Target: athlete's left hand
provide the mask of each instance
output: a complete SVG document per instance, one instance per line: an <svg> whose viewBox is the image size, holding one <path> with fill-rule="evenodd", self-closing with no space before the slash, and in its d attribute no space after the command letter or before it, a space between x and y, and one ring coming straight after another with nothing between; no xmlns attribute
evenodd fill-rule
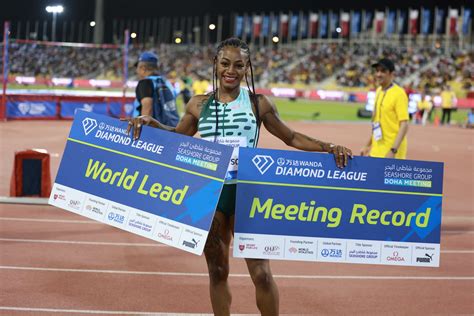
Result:
<svg viewBox="0 0 474 316"><path fill-rule="evenodd" d="M350 149L340 145L330 144L329 148L328 153L332 153L334 155L337 167L340 168L347 166L349 157L353 159L353 155L351 150Z"/></svg>

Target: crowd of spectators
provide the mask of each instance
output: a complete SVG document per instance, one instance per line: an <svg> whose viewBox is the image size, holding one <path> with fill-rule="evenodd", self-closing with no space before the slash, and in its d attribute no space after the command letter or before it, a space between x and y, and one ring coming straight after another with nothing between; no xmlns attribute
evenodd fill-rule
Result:
<svg viewBox="0 0 474 316"><path fill-rule="evenodd" d="M374 82L371 65L377 60L383 57L391 59L396 66L396 74L397 78L406 78L412 74L418 72L424 66L440 54L438 50L427 48L418 48L388 47L378 48L375 46L358 46L353 49L351 54L347 56L347 59L344 64L344 69L337 78L338 83L343 86L352 87L369 87L373 86Z"/></svg>
<svg viewBox="0 0 474 316"><path fill-rule="evenodd" d="M267 87L273 84L292 85L296 84L312 86L334 76L338 85L345 87L373 87L374 81L370 65L382 56L392 59L397 66L396 73L398 78L407 78L413 74L417 74L411 83L415 89L430 89L441 87L444 83L454 80L461 82L462 89L473 90L472 82L474 78L474 52L459 51L446 55L440 49L418 47L406 48L395 45L391 46L332 44L318 44L314 43L277 48L263 47L253 52L253 69L256 86ZM41 44L25 44L11 43L9 52L10 58L10 75L70 78L122 80L123 53L121 48L99 48L60 46L52 46ZM162 45L154 48L131 47L129 51L129 75L132 80L135 74L134 65L139 53L145 49L154 51L159 55L162 72L172 79L191 75L211 79L214 47L208 46ZM423 67L435 60L439 60L434 67Z"/></svg>
<svg viewBox="0 0 474 316"><path fill-rule="evenodd" d="M455 82L459 83L459 87L465 91L469 91L473 89L472 83L474 79L474 52L469 52L458 50L447 55L438 48L408 48L386 47L380 50L373 48L362 53L355 50L353 54L349 55L344 65L344 69L337 77L338 84L342 86L351 87L374 87L374 79L371 70L371 64L376 60L382 56L387 57L393 60L396 66L396 71L397 81L402 81L415 74L410 83L411 87L419 91L425 91L440 90L444 84L451 82Z"/></svg>
<svg viewBox="0 0 474 316"><path fill-rule="evenodd" d="M466 91L471 91L474 89L473 85L474 79L474 52L458 51L446 56L442 56L440 57L436 67L430 68L420 73L415 82L414 85L420 89L429 90L437 90L441 89L444 83L456 81L459 84L460 88Z"/></svg>
<svg viewBox="0 0 474 316"><path fill-rule="evenodd" d="M266 48L261 48L257 54L256 65L258 75L256 79L262 86L279 83L286 84L300 84L309 85L320 82L334 74L336 70L340 69L343 65L344 58L346 54L346 45L324 44L312 44L308 46L298 46L276 50L270 50Z"/></svg>
<svg viewBox="0 0 474 316"><path fill-rule="evenodd" d="M38 44L25 44L11 43L9 49L9 57L10 73L14 75L29 76L57 77L72 78L84 78L117 77L121 76L121 63L122 53L120 49L101 49L82 47L60 46L53 46Z"/></svg>
<svg viewBox="0 0 474 316"><path fill-rule="evenodd" d="M22 44L12 43L10 47L10 73L25 76L35 76L116 80L122 77L122 59L123 53L120 48L100 48L57 46L50 46L38 44ZM269 48L260 48L254 53L253 62L255 80L258 84L263 85L274 83L293 84L299 82L305 84L309 84L320 81L333 74L336 69L342 67L344 52L342 48L336 45L312 45L308 47L284 47L279 49ZM162 45L151 49L158 54L163 72L172 77L179 77L189 74L197 74L204 77L211 78L214 47L177 46L173 45ZM134 72L134 63L142 49L132 47L129 51L129 73L133 78Z"/></svg>

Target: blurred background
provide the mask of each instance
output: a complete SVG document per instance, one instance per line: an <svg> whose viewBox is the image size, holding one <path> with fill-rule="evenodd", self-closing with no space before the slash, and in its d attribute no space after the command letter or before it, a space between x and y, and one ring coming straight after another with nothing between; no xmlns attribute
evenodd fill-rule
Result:
<svg viewBox="0 0 474 316"><path fill-rule="evenodd" d="M0 118L71 118L77 108L115 116L129 116L136 82L134 64L142 51L153 51L158 54L162 73L172 82L178 95L185 89L197 94L204 87L211 91L212 65L216 44L227 37L236 36L250 43L257 92L274 97L284 119L313 120L368 120L373 106L375 83L370 65L382 56L392 59L396 65L396 82L404 87L410 98L410 113L417 124L418 103L423 97L433 104L428 123L437 123L437 110L441 102L440 95L446 85L450 86L458 98L452 124L462 124L474 103L474 86L472 6L462 1L424 3L413 1L399 1L393 4L353 3L346 1L318 3L305 2L280 5L270 1L250 2L186 1L172 2L136 0L131 3L125 0L47 1L17 0L0 13L3 28L1 49L3 94Z"/></svg>
<svg viewBox="0 0 474 316"><path fill-rule="evenodd" d="M212 63L218 42L234 35L249 42L257 92L271 97L283 118L291 128L311 137L347 146L357 156L368 141L376 86L370 65L382 57L392 58L396 66L395 81L404 88L410 99L409 159L444 162L441 249L441 267L436 269L324 263L287 262L276 260L272 265L281 292L281 312L285 315L312 315L318 312L329 315L441 314L474 315L472 299L474 255L474 136L474 72L473 1L295 1L241 0L237 1L93 0L4 0L0 10L0 66L1 72L0 121L0 266L3 294L0 309L19 315L59 314L66 315L79 313L157 315L164 311L203 313L211 310L208 294L207 267L201 257L185 257L169 248L155 248L145 239L46 205L61 161L75 112L79 109L116 117L131 116L136 84L135 64L141 51L153 51L159 56L161 71L173 84L181 113L186 90L194 94L212 91ZM235 313L256 313L254 290L244 262L231 258ZM441 97L447 90L455 92L454 112L449 123L441 124ZM258 147L288 150L287 145L263 128Z"/></svg>

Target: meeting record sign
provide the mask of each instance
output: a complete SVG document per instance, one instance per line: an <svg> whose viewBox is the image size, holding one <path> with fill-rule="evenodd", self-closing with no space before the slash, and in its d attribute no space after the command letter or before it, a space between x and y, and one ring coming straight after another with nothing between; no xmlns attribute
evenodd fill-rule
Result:
<svg viewBox="0 0 474 316"><path fill-rule="evenodd" d="M50 204L101 222L169 245L198 255L202 253L220 194L233 148L189 137L144 126L139 140L134 140L126 134L127 123L104 116L82 111L78 111L75 117L49 201Z"/></svg>
<svg viewBox="0 0 474 316"><path fill-rule="evenodd" d="M440 238L442 199L443 164L436 162L355 157L349 161L348 166L342 169L336 167L333 155L320 153L240 148L234 247L233 254L238 257L332 262L379 264L410 266L437 267L440 261Z"/></svg>

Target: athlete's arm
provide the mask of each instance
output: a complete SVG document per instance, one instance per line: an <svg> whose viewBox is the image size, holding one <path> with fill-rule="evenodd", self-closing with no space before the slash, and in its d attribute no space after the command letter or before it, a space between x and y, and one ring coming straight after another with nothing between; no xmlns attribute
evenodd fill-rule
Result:
<svg viewBox="0 0 474 316"><path fill-rule="evenodd" d="M279 138L289 146L306 151L312 151L333 153L335 156L337 166L342 167L346 166L348 161L348 157L352 157L352 153L351 150L343 146L337 145L312 138L299 132L295 131L285 124L280 118L276 107L270 99L265 96L259 96L259 111L260 119L263 123L266 129L272 134Z"/></svg>
<svg viewBox="0 0 474 316"><path fill-rule="evenodd" d="M198 127L198 123L201 111L203 105L207 100L209 96L203 95L196 95L191 98L187 104L185 109L185 113L176 127L175 130L178 133L190 136L192 136L197 133Z"/></svg>

